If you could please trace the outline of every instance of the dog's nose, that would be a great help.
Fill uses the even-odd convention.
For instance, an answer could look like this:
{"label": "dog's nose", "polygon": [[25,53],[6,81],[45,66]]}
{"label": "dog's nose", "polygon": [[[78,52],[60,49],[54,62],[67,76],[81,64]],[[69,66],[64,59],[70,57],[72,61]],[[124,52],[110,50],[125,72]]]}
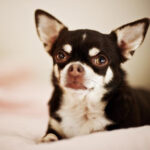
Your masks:
{"label": "dog's nose", "polygon": [[68,74],[73,77],[82,76],[84,75],[84,68],[79,64],[72,64],[68,69]]}

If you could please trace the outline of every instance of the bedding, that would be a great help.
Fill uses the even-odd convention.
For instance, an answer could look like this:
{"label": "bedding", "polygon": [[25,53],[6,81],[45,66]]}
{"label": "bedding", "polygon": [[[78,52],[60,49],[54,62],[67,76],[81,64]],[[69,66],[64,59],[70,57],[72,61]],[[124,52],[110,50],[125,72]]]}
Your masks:
{"label": "bedding", "polygon": [[0,149],[3,150],[31,150],[63,150],[61,149],[70,150],[84,149],[89,150],[100,150],[100,149],[104,150],[108,150],[112,149],[113,150],[149,150],[150,148],[150,126],[146,126],[137,128],[123,129],[114,131],[106,132],[100,132],[85,136],[77,137],[52,143],[39,143],[39,138],[43,135],[44,131],[46,128],[46,117],[30,115],[14,114],[16,115],[8,114],[1,114],[0,117]]}

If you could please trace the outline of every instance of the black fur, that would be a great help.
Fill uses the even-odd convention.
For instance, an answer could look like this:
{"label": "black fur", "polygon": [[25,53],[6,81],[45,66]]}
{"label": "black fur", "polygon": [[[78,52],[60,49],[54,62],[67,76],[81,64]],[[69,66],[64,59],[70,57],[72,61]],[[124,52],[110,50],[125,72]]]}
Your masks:
{"label": "black fur", "polygon": [[51,98],[48,104],[49,108],[49,115],[55,119],[59,122],[61,121],[61,119],[56,113],[57,109],[58,111],[61,104],[62,94],[63,92],[61,88],[59,87],[58,82],[55,76],[54,77],[54,72],[53,74],[52,82],[54,86],[55,87]]}
{"label": "black fur", "polygon": [[114,90],[106,95],[104,99],[108,101],[108,104],[105,109],[106,115],[109,118],[115,122],[115,128],[122,128],[133,127],[150,124],[150,93],[147,91],[139,89],[133,89],[126,85],[126,84],[122,84],[115,90]]}

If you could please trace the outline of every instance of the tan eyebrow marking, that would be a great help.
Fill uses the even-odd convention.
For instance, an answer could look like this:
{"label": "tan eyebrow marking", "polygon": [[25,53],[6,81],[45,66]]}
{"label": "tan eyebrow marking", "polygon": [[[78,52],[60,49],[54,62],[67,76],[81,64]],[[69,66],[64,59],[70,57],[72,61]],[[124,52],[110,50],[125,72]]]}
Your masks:
{"label": "tan eyebrow marking", "polygon": [[71,53],[72,51],[72,46],[70,44],[66,44],[63,46],[63,50],[68,53]]}
{"label": "tan eyebrow marking", "polygon": [[94,47],[90,49],[89,52],[89,56],[92,56],[90,57],[95,56],[100,52],[100,51],[101,50],[95,47]]}

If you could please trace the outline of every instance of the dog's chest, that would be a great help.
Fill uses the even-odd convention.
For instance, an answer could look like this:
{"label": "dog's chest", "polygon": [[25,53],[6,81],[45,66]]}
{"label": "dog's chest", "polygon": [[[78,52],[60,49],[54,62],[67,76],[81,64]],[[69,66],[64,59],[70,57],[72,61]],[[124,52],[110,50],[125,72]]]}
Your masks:
{"label": "dog's chest", "polygon": [[90,95],[90,94],[85,96],[81,94],[79,95],[66,94],[65,96],[64,94],[62,105],[60,109],[57,113],[61,116],[62,120],[61,124],[60,125],[65,136],[68,137],[72,137],[78,135],[88,134],[94,132],[104,130],[106,126],[112,123],[112,122],[105,117],[104,109],[106,105],[106,103],[101,101],[98,98],[98,96]]}

